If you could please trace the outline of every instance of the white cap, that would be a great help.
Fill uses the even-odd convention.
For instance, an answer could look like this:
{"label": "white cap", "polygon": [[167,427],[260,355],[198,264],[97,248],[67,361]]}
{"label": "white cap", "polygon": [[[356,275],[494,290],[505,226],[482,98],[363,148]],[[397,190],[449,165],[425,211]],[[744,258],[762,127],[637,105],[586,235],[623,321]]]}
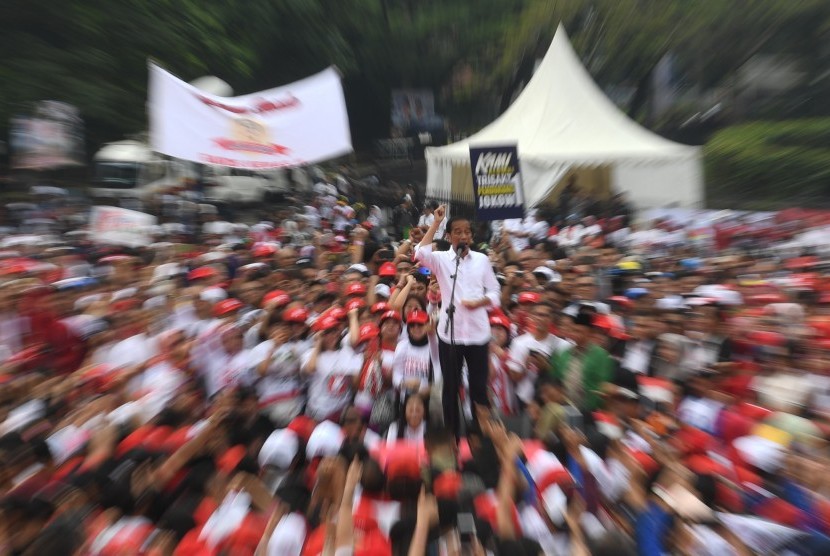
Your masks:
{"label": "white cap", "polygon": [[344,438],[343,432],[339,426],[329,421],[323,421],[315,428],[310,437],[306,449],[306,454],[308,458],[335,456],[339,451],[342,445]]}
{"label": "white cap", "polygon": [[[540,266],[535,268],[532,272],[534,274],[539,274],[543,275],[548,282],[553,281],[557,275],[554,271],[549,268],[545,266]],[[561,282],[561,276],[559,280]]]}
{"label": "white cap", "polygon": [[228,295],[224,289],[217,287],[212,287],[204,289],[199,295],[199,298],[203,301],[209,302],[214,304],[227,299]]}
{"label": "white cap", "polygon": [[391,291],[388,285],[384,284],[377,284],[375,287],[375,292],[376,296],[380,296],[388,299],[391,295]]}
{"label": "white cap", "polygon": [[9,412],[6,419],[0,427],[0,433],[4,434],[19,431],[23,429],[32,423],[45,416],[46,412],[46,405],[44,401],[39,399],[34,399],[23,404],[15,408]]}
{"label": "white cap", "polygon": [[143,303],[142,308],[146,310],[159,309],[165,307],[168,301],[167,296],[163,295],[158,295],[148,299]]}
{"label": "white cap", "polygon": [[138,292],[137,288],[132,287],[119,290],[113,293],[111,299],[112,302],[117,301],[123,299],[127,299],[135,296]]}
{"label": "white cap", "polygon": [[200,262],[208,263],[216,261],[222,261],[227,257],[226,253],[219,252],[215,251],[211,251],[201,255],[199,258]]}
{"label": "white cap", "polygon": [[258,460],[261,467],[268,465],[275,466],[282,470],[287,469],[296,456],[299,445],[298,438],[295,432],[288,429],[275,430],[266,440],[259,453]]}
{"label": "white cap", "polygon": [[352,265],[347,269],[346,273],[351,272],[358,272],[364,275],[368,275],[369,271],[365,264],[357,263]]}
{"label": "white cap", "polygon": [[101,294],[90,294],[78,298],[73,305],[74,309],[79,310],[84,310],[94,303],[102,300],[104,296]]}

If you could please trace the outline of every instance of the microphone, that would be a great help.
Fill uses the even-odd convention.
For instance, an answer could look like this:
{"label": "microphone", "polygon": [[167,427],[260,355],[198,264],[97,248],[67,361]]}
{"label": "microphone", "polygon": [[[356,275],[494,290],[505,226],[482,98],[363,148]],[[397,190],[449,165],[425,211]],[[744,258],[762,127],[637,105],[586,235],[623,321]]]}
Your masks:
{"label": "microphone", "polygon": [[462,242],[457,245],[456,249],[456,253],[458,257],[463,257],[467,250],[468,250],[468,245],[464,242]]}

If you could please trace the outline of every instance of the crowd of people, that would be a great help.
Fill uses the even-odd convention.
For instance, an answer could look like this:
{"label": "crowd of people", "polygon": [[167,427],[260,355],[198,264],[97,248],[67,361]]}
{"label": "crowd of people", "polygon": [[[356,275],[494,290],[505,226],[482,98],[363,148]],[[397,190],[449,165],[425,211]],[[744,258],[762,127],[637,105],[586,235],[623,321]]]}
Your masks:
{"label": "crowd of people", "polygon": [[[22,234],[18,222],[6,223],[0,245],[0,555],[314,555],[801,554],[830,554],[830,464],[826,441],[830,426],[830,290],[825,261],[811,253],[758,255],[750,226],[739,234],[699,234],[699,223],[635,222],[624,198],[615,198],[611,214],[572,213],[568,201],[555,221],[530,210],[527,217],[481,226],[430,201],[419,214],[417,196],[407,191],[395,211],[351,206],[347,189],[320,182],[306,205],[279,209],[270,220],[251,225],[224,221],[210,207],[167,200],[145,247],[106,245],[85,231],[82,208],[58,202],[33,208],[37,217],[49,216],[53,228]],[[774,238],[781,243],[802,231],[789,225]]]}

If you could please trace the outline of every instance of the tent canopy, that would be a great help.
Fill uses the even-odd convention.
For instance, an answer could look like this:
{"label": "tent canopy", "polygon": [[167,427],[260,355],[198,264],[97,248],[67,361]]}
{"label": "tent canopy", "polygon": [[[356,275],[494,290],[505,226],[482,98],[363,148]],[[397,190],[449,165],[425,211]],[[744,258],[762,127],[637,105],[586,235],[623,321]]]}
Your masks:
{"label": "tent canopy", "polygon": [[699,148],[671,142],[642,127],[622,113],[599,89],[574,52],[561,24],[545,57],[533,77],[512,105],[498,118],[476,134],[462,141],[445,146],[425,149],[428,168],[427,195],[434,198],[470,203],[473,199],[469,154],[469,147],[517,144],[524,184],[525,196],[528,206],[536,206],[548,200],[558,184],[574,175],[580,180],[586,169],[604,169],[598,173],[607,176],[606,183],[595,183],[591,186],[598,195],[603,191],[626,192],[633,203],[639,206],[660,206],[664,205],[697,206],[702,202],[702,178]]}

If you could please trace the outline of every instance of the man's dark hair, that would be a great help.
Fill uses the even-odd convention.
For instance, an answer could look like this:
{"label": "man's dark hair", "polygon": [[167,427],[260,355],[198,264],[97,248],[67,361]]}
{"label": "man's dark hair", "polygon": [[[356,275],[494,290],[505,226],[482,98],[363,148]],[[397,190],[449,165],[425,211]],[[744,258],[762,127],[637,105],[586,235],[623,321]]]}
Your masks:
{"label": "man's dark hair", "polygon": [[451,245],[447,240],[443,239],[435,239],[434,242],[436,246],[434,251],[449,251]]}
{"label": "man's dark hair", "polygon": [[456,215],[449,218],[446,225],[445,230],[445,234],[451,234],[452,230],[455,223],[461,221],[466,221],[471,224],[472,228],[472,222],[470,218],[465,216],[460,215]]}

